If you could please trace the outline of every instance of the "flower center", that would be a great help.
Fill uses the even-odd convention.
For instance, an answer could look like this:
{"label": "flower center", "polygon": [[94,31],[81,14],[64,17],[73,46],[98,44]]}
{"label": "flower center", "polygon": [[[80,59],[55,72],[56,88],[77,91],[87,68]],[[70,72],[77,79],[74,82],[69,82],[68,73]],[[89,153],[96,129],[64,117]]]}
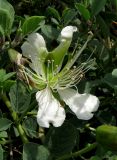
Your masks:
{"label": "flower center", "polygon": [[60,72],[53,77],[53,79],[51,79],[51,83],[52,81],[54,82],[50,84],[52,84],[51,87],[53,89],[64,89],[72,87],[77,85],[84,76],[85,73],[92,67],[94,60],[89,60],[86,62],[81,64],[79,67],[73,66],[73,68],[69,69],[70,68],[65,68]]}
{"label": "flower center", "polygon": [[21,72],[27,81],[30,86],[30,81],[33,82],[35,87],[41,90],[47,87],[49,87],[54,90],[63,89],[69,88],[77,85],[83,77],[86,72],[92,67],[94,60],[89,60],[89,59],[84,63],[83,63],[77,67],[75,66],[71,67],[73,68],[62,67],[64,68],[60,70],[60,65],[58,68],[57,64],[55,69],[54,64],[54,60],[52,60],[48,59],[46,62],[45,77],[42,76],[44,75],[38,75],[26,67],[22,66],[24,68],[20,70],[22,71]]}

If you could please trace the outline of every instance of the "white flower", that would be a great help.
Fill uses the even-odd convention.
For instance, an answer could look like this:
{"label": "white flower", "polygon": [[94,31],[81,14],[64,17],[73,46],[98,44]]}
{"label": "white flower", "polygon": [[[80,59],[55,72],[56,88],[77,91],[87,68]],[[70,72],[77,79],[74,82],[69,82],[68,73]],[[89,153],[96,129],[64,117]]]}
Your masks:
{"label": "white flower", "polygon": [[42,36],[38,33],[33,33],[29,35],[26,42],[22,46],[22,51],[24,56],[30,59],[30,66],[34,72],[26,67],[21,67],[24,68],[20,71],[25,74],[24,75],[34,83],[36,88],[40,90],[36,94],[36,99],[38,103],[39,109],[37,115],[37,121],[39,126],[48,128],[50,126],[50,122],[53,126],[58,127],[62,125],[65,119],[65,111],[58,100],[54,96],[53,92],[55,91],[59,94],[61,99],[65,102],[76,115],[79,119],[88,120],[93,117],[93,112],[97,111],[99,105],[99,101],[97,97],[90,94],[79,94],[77,90],[70,89],[75,85],[81,80],[84,73],[89,69],[92,64],[91,60],[84,63],[77,67],[72,67],[72,66],[78,57],[82,52],[85,48],[90,39],[89,37],[83,46],[78,53],[73,54],[73,58],[72,56],[63,67],[62,63],[64,58],[67,53],[72,40],[73,32],[77,32],[77,28],[73,26],[66,26],[61,32],[61,42],[59,46],[50,52],[47,51],[45,42]]}

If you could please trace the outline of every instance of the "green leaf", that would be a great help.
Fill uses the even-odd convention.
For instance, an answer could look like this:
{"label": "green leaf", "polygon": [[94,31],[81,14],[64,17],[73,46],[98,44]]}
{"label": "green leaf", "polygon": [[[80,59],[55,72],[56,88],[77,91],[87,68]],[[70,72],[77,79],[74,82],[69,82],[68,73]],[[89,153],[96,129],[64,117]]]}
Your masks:
{"label": "green leaf", "polygon": [[16,82],[12,80],[7,80],[10,78],[16,73],[14,72],[13,72],[6,74],[6,71],[4,69],[0,69],[0,90],[4,91],[2,90],[7,91],[9,91],[10,87]]}
{"label": "green leaf", "polygon": [[114,69],[112,72],[112,76],[113,76],[117,78],[117,69]]}
{"label": "green leaf", "polygon": [[46,145],[48,146],[55,157],[59,157],[60,156],[71,152],[76,143],[77,135],[76,129],[75,128],[72,124],[68,123],[64,123],[61,127],[53,128],[50,130],[46,138]]}
{"label": "green leaf", "polygon": [[5,74],[3,78],[3,82],[7,80],[16,74],[15,72],[10,72],[12,73]]}
{"label": "green leaf", "polygon": [[52,23],[58,26],[59,26],[59,22],[54,18],[51,18]]}
{"label": "green leaf", "polygon": [[92,6],[91,5],[92,16],[94,16],[98,14],[104,7],[106,3],[107,0],[91,0]]}
{"label": "green leaf", "polygon": [[13,85],[17,82],[13,80],[8,80],[4,82],[3,83],[2,89],[5,91],[9,91],[12,85]]}
{"label": "green leaf", "polygon": [[117,77],[113,76],[112,73],[107,73],[104,78],[103,81],[107,84],[114,89],[117,89]]}
{"label": "green leaf", "polygon": [[6,71],[4,69],[0,69],[0,82],[3,82],[3,78],[6,74]]}
{"label": "green leaf", "polygon": [[89,159],[91,160],[100,160],[100,157],[96,156],[94,156]]}
{"label": "green leaf", "polygon": [[0,29],[1,27],[0,31],[1,33],[1,31],[4,32],[5,36],[6,35],[10,34],[12,26],[14,19],[14,9],[12,5],[8,2],[5,0],[0,0]]}
{"label": "green leaf", "polygon": [[2,131],[1,133],[0,131],[0,138],[8,138],[8,135],[6,131]]}
{"label": "green leaf", "polygon": [[73,9],[68,9],[68,8],[63,11],[62,19],[64,23],[65,26],[69,24],[75,17],[77,14],[77,12]]}
{"label": "green leaf", "polygon": [[13,110],[19,113],[23,113],[27,111],[25,110],[28,110],[31,98],[31,97],[27,90],[26,91],[26,87],[22,84],[18,82],[18,83],[14,85],[11,87],[9,95],[10,97],[11,104],[13,108]]}
{"label": "green leaf", "polygon": [[59,33],[56,28],[55,28],[50,25],[44,25],[41,29],[42,32],[47,38],[52,40],[57,39]]}
{"label": "green leaf", "polygon": [[1,118],[0,121],[0,131],[3,131],[8,129],[12,123],[12,121],[8,119],[4,118]]}
{"label": "green leaf", "polygon": [[3,160],[3,150],[1,144],[0,147],[0,160]]}
{"label": "green leaf", "polygon": [[25,20],[25,18],[21,16],[17,15],[15,15],[15,22],[19,24],[20,21],[21,26],[22,26]]}
{"label": "green leaf", "polygon": [[96,17],[97,24],[99,24],[101,31],[102,35],[106,38],[109,36],[110,32],[110,30],[108,26],[105,22],[103,18],[99,15],[97,16]]}
{"label": "green leaf", "polygon": [[32,117],[27,118],[26,121],[25,119],[23,123],[23,127],[27,135],[32,138],[35,137],[37,138],[38,136],[38,132],[36,131],[37,129],[37,122],[36,118]]}
{"label": "green leaf", "polygon": [[86,7],[82,4],[80,3],[76,3],[75,6],[77,8],[80,13],[84,18],[86,20],[90,19],[90,12],[89,12],[87,8],[86,10]]}
{"label": "green leaf", "polygon": [[49,152],[44,146],[33,143],[28,143],[24,145],[23,150],[23,160],[48,160],[49,156]]}
{"label": "green leaf", "polygon": [[48,7],[47,10],[48,14],[60,21],[61,18],[60,17],[59,13],[56,9],[52,7]]}
{"label": "green leaf", "polygon": [[46,17],[43,16],[32,16],[28,18],[24,21],[24,22],[21,28],[22,30],[22,32],[24,36],[30,33],[35,31],[36,30],[40,28],[42,22],[44,22],[44,18]]}
{"label": "green leaf", "polygon": [[0,25],[0,36],[4,36],[4,31],[2,27]]}
{"label": "green leaf", "polygon": [[117,0],[111,0],[110,2],[113,7],[114,5],[114,10],[116,13],[117,9]]}
{"label": "green leaf", "polygon": [[13,76],[14,74],[15,76],[15,72],[7,73],[6,72],[4,69],[0,69],[0,82],[3,82],[7,80]]}

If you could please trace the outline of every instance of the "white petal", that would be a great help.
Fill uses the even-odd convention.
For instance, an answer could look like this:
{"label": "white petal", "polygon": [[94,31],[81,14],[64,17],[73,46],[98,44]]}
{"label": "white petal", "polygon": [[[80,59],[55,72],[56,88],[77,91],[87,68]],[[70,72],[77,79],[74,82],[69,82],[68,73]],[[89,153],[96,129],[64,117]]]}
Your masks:
{"label": "white petal", "polygon": [[36,94],[36,99],[38,103],[39,107],[39,108],[37,116],[37,120],[38,124],[42,127],[44,127],[48,128],[52,122],[53,126],[58,127],[62,125],[65,119],[65,113],[64,108],[62,108],[59,102],[59,101],[56,100],[52,94],[50,89],[47,88],[41,91],[38,91]]}
{"label": "white petal", "polygon": [[76,115],[79,119],[87,120],[92,118],[93,116],[92,112],[98,111],[97,110],[99,106],[99,99],[97,97],[90,94],[79,94],[76,90],[72,89],[68,88],[70,89],[60,90],[58,91],[61,97],[70,108]]}
{"label": "white petal", "polygon": [[62,40],[68,39],[72,39],[73,33],[74,32],[78,31],[77,30],[77,27],[73,26],[66,26],[66,27],[62,29],[61,34]]}
{"label": "white petal", "polygon": [[30,66],[37,74],[42,75],[41,70],[42,72],[41,68],[40,61],[38,57],[38,54],[36,48],[35,48],[28,43],[29,42],[24,42],[24,43],[21,47],[23,55],[28,58],[31,59],[32,63],[30,63]]}
{"label": "white petal", "polygon": [[44,38],[38,33],[33,33],[29,35],[27,39],[27,40],[30,44],[30,45],[34,46],[38,51],[41,47],[46,48],[46,46]]}
{"label": "white petal", "polygon": [[34,47],[27,42],[24,42],[22,46],[21,47],[23,55],[28,58],[31,59],[31,56],[35,55],[37,51]]}
{"label": "white petal", "polygon": [[43,38],[40,34],[36,33],[33,33],[29,35],[26,42],[25,41],[21,47],[23,55],[28,58],[31,59],[32,63],[31,65],[30,65],[33,70],[39,75],[41,74],[41,75],[43,74],[42,67],[42,63],[47,55],[47,51],[45,42]]}
{"label": "white petal", "polygon": [[44,38],[39,34],[37,33],[33,33],[29,35],[26,42],[24,42],[24,43],[21,47],[24,57],[25,55],[28,59],[29,57],[32,61],[31,57],[32,59],[34,54],[37,58],[39,58],[40,50],[40,49],[43,50],[45,49],[46,51],[46,46]]}

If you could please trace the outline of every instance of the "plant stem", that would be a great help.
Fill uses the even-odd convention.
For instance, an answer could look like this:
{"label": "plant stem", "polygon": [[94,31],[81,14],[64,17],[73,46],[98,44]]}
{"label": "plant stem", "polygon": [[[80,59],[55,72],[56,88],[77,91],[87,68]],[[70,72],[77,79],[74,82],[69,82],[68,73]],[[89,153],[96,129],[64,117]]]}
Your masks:
{"label": "plant stem", "polygon": [[69,154],[64,155],[59,158],[55,159],[58,160],[64,160],[75,157],[81,156],[81,155],[90,151],[96,148],[97,144],[98,143],[94,143],[92,144],[91,144],[88,146],[76,152]]}
{"label": "plant stem", "polygon": [[7,94],[0,94],[3,101],[9,110],[14,121],[17,129],[21,138],[23,143],[27,143],[28,141],[27,137],[22,127],[22,125],[17,121],[19,120],[18,117],[17,113],[13,111],[11,104],[9,100],[6,95]]}

